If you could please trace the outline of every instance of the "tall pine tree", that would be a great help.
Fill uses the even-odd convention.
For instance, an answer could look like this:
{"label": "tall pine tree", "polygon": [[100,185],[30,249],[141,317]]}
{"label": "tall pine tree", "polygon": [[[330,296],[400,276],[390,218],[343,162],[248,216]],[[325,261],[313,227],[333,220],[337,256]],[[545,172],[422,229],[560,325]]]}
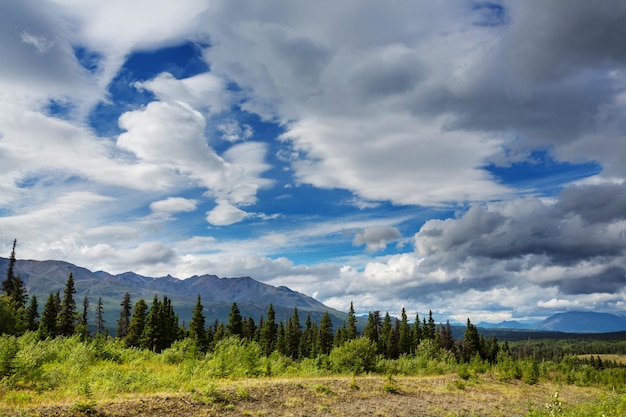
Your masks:
{"label": "tall pine tree", "polygon": [[68,337],[74,334],[76,323],[76,303],[74,299],[74,295],[76,292],[74,284],[73,274],[70,272],[63,294],[60,310],[58,316],[58,334],[61,336],[66,336]]}
{"label": "tall pine tree", "polygon": [[116,337],[121,338],[125,338],[128,333],[131,317],[132,311],[131,296],[127,291],[124,295],[121,306],[120,316],[117,323]]}
{"label": "tall pine tree", "polygon": [[15,304],[16,311],[25,308],[28,297],[23,282],[20,277],[15,275],[15,268],[16,260],[15,249],[17,240],[15,239],[13,243],[13,247],[10,255],[6,278],[2,283],[2,290]]}
{"label": "tall pine tree", "polygon": [[148,307],[146,303],[142,298],[134,305],[133,312],[129,325],[129,329],[128,333],[125,338],[126,345],[130,347],[140,347],[140,343],[141,337],[145,328]]}
{"label": "tall pine tree", "polygon": [[202,296],[198,295],[196,304],[193,311],[191,320],[189,326],[189,335],[191,339],[195,341],[197,348],[202,352],[206,352],[208,349],[207,337],[207,333],[205,328],[206,324],[206,320],[203,311],[203,306],[201,302],[201,297]]}
{"label": "tall pine tree", "polygon": [[271,303],[268,308],[267,315],[267,319],[263,323],[261,330],[259,342],[264,353],[267,357],[273,352],[276,346],[278,328],[275,322],[275,312]]}
{"label": "tall pine tree", "polygon": [[357,320],[355,313],[354,306],[353,308],[353,303],[351,300],[350,308],[348,314],[348,323],[346,336],[346,340],[351,340],[356,339],[358,335],[356,326]]}
{"label": "tall pine tree", "polygon": [[103,304],[102,299],[103,298],[99,297],[97,306],[96,307],[96,335],[98,335],[103,334],[104,330],[104,325],[105,321],[103,317]]}
{"label": "tall pine tree", "polygon": [[332,321],[327,310],[322,318],[320,322],[318,342],[320,353],[325,354],[329,354],[333,347],[334,334]]}
{"label": "tall pine tree", "polygon": [[38,307],[38,301],[36,295],[31,295],[30,302],[26,310],[25,322],[26,324],[26,330],[31,331],[37,331],[39,323],[38,320],[39,316]]}
{"label": "tall pine tree", "polygon": [[38,330],[40,340],[44,340],[48,338],[55,338],[58,334],[58,330],[57,321],[61,303],[59,293],[58,291],[56,294],[50,294],[45,304]]}
{"label": "tall pine tree", "polygon": [[228,333],[232,335],[241,337],[243,333],[243,320],[236,302],[233,302],[231,308],[229,315],[227,327]]}

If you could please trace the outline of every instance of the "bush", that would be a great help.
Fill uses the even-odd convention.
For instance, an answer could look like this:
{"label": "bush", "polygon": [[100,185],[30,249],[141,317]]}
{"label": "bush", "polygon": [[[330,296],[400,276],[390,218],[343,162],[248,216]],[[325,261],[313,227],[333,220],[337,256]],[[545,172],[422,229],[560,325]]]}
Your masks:
{"label": "bush", "polygon": [[329,359],[332,370],[338,373],[347,373],[358,374],[370,372],[375,369],[376,361],[376,344],[366,337],[351,340],[339,347],[333,349],[330,354]]}
{"label": "bush", "polygon": [[14,361],[18,351],[19,350],[17,340],[15,336],[2,335],[0,338],[0,378],[8,377],[12,375],[14,371]]}

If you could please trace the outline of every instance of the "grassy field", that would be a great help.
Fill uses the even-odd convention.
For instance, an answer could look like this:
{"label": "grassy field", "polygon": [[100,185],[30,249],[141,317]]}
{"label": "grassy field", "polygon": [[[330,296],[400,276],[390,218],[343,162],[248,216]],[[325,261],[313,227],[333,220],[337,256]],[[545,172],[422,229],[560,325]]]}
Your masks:
{"label": "grassy field", "polygon": [[504,383],[485,375],[464,381],[456,375],[421,377],[384,377],[380,376],[297,378],[258,378],[235,380],[211,380],[187,392],[172,391],[155,394],[126,394],[111,398],[96,393],[67,395],[46,399],[46,394],[26,393],[20,398],[5,398],[0,404],[0,415],[13,416],[81,416],[85,415],[106,416],[306,416],[512,416],[532,415],[533,410],[544,412],[555,406],[555,393],[559,392],[557,401],[563,409],[578,409],[585,404],[593,404],[602,394],[602,389],[549,383],[530,385],[517,381]]}

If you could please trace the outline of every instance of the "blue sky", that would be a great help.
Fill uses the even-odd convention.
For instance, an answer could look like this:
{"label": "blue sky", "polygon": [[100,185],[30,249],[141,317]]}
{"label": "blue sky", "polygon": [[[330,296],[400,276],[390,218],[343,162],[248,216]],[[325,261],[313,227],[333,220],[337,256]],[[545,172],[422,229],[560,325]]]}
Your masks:
{"label": "blue sky", "polygon": [[590,310],[623,313],[626,290],[626,151],[625,4],[581,1],[527,2],[401,1],[383,4],[362,1],[298,3],[281,0],[262,2],[188,0],[116,1],[5,1],[0,8],[0,249],[8,256],[13,239],[17,237],[19,258],[64,260],[95,270],[119,273],[131,270],[149,276],[214,274],[225,277],[248,276],[273,285],[285,285],[345,311],[352,300],[360,314],[374,309],[396,313],[404,306],[411,314],[432,311],[440,319],[485,321],[534,320],[564,310]]}

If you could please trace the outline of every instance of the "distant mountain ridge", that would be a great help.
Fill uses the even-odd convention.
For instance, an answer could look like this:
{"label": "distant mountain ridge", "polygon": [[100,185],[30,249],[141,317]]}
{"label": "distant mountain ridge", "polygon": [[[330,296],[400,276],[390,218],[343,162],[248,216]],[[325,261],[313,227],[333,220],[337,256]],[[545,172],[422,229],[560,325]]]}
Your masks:
{"label": "distant mountain ridge", "polygon": [[[133,304],[142,298],[150,305],[155,295],[161,299],[165,295],[171,300],[180,322],[189,323],[198,294],[201,296],[207,323],[212,324],[215,319],[226,323],[232,303],[236,302],[243,316],[252,317],[258,325],[259,318],[266,315],[269,304],[273,304],[277,320],[285,320],[292,316],[294,306],[298,308],[300,318],[303,324],[308,313],[314,321],[319,321],[324,312],[328,311],[335,325],[339,325],[346,318],[347,314],[326,306],[313,298],[283,286],[276,287],[257,281],[250,277],[222,278],[212,275],[197,275],[184,279],[175,278],[169,275],[157,278],[144,276],[131,272],[114,275],[104,271],[94,272],[67,262],[51,260],[44,261],[28,260],[16,260],[15,273],[21,277],[30,295],[37,295],[40,312],[50,293],[63,292],[69,273],[73,274],[76,290],[75,298],[80,310],[84,297],[88,297],[90,304],[91,323],[95,321],[93,311],[99,298],[103,299],[105,326],[110,329],[115,329],[121,308],[120,304],[125,293],[129,292]],[[9,259],[0,257],[0,271],[7,271]]]}
{"label": "distant mountain ridge", "polygon": [[524,324],[516,321],[506,321],[498,323],[489,323],[481,322],[476,326],[488,329],[532,330],[550,332],[577,333],[609,333],[626,331],[626,316],[608,313],[585,311],[570,311],[568,312],[556,313],[537,323]]}

